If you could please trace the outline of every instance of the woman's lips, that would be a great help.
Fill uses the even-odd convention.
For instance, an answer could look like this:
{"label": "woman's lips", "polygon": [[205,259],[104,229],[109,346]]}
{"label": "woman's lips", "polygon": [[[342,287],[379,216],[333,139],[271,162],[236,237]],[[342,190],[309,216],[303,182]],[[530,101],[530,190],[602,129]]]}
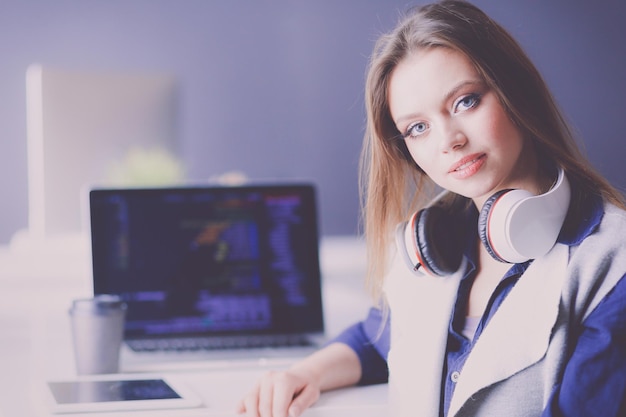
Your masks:
{"label": "woman's lips", "polygon": [[453,165],[449,171],[451,175],[458,179],[463,179],[469,177],[473,175],[481,168],[484,163],[486,158],[486,154],[474,154],[463,158]]}

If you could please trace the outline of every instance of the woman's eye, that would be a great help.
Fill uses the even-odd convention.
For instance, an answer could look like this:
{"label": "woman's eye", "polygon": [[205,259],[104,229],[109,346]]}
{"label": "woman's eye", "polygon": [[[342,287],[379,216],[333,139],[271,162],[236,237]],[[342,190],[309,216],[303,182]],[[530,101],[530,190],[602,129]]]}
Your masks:
{"label": "woman's eye", "polygon": [[477,94],[469,94],[462,97],[455,103],[454,108],[454,113],[462,112],[475,107],[479,104],[480,100],[480,96]]}
{"label": "woman's eye", "polygon": [[407,129],[404,135],[405,138],[412,138],[417,137],[424,134],[428,129],[428,124],[425,122],[417,122],[412,124],[407,128]]}

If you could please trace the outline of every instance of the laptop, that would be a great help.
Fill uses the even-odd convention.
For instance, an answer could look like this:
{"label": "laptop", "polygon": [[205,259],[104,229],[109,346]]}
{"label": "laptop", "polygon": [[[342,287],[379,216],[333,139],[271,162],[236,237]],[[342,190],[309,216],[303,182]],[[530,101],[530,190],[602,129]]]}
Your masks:
{"label": "laptop", "polygon": [[175,368],[186,362],[209,364],[254,363],[258,364],[293,360],[313,352],[324,342],[324,331],[315,186],[307,183],[233,186],[205,186],[158,188],[93,189],[89,191],[89,204],[94,294],[119,294],[128,305],[121,358],[121,372]]}

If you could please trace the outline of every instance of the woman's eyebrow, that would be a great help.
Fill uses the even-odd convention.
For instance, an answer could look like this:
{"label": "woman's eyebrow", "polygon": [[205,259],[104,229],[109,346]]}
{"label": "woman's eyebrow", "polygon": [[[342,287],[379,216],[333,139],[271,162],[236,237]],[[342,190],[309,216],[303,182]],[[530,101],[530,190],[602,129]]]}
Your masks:
{"label": "woman's eyebrow", "polygon": [[[443,103],[447,102],[453,97],[458,94],[459,91],[469,86],[482,87],[486,84],[482,80],[478,79],[469,79],[462,81],[449,90],[444,96]],[[398,119],[393,122],[398,126],[407,120],[415,118],[418,113],[411,113],[398,118]]]}
{"label": "woman's eyebrow", "polygon": [[445,94],[443,102],[447,102],[453,97],[458,94],[459,91],[469,86],[484,86],[484,81],[477,79],[468,79],[470,80],[465,80],[461,82],[454,87]]}

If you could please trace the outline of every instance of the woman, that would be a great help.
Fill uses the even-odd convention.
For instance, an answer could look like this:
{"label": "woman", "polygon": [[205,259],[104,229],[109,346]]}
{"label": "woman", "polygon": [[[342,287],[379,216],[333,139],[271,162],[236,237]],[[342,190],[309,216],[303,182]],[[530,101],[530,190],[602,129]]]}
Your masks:
{"label": "woman", "polygon": [[[368,123],[363,155],[364,212],[371,288],[383,307],[372,310],[366,320],[351,327],[323,349],[284,372],[268,373],[240,403],[239,411],[255,416],[297,416],[317,399],[322,391],[349,385],[389,382],[393,416],[626,416],[626,253],[626,213],[622,196],[591,168],[578,150],[572,135],[539,73],[510,35],[476,7],[462,1],[443,1],[411,11],[396,29],[378,41],[369,68],[366,89]],[[436,186],[448,191],[430,205]],[[500,234],[512,247],[504,248],[495,236]],[[552,236],[535,236],[550,228]]]}

